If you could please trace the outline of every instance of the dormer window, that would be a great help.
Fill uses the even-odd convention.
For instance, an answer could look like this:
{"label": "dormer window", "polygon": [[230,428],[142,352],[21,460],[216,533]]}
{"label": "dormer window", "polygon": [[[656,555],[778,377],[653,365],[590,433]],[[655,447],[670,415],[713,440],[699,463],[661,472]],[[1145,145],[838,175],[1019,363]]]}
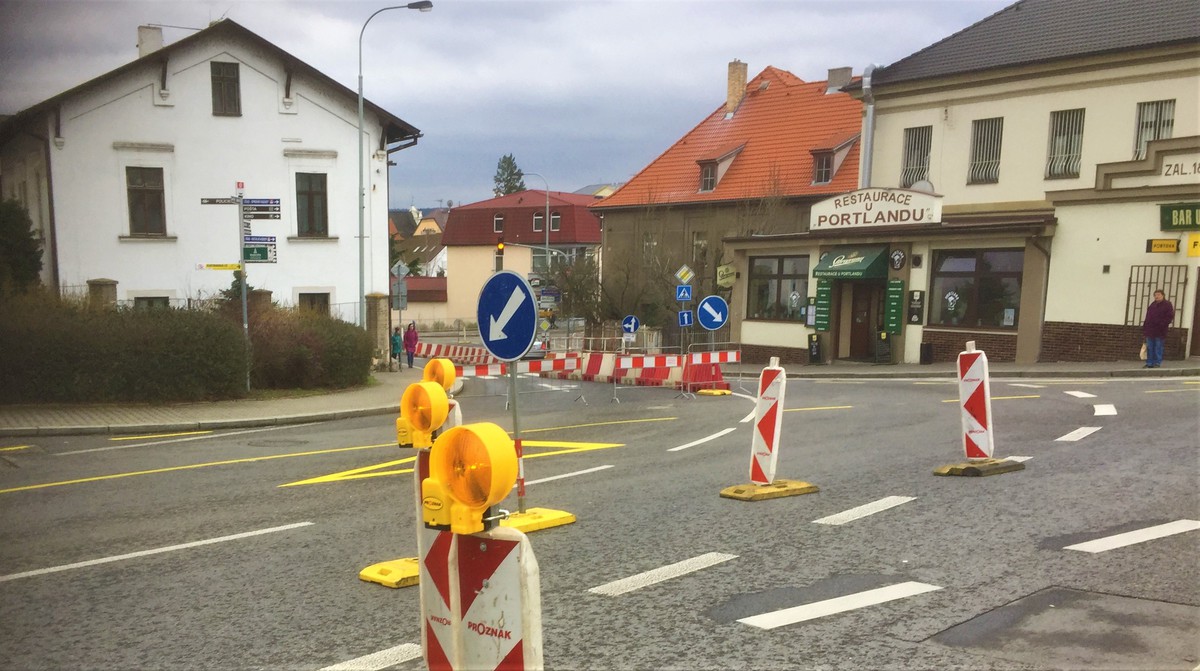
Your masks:
{"label": "dormer window", "polygon": [[698,192],[705,193],[714,191],[737,156],[745,146],[745,142],[725,147],[715,153],[696,159],[700,169],[700,182]]}
{"label": "dormer window", "polygon": [[830,184],[859,137],[858,133],[840,136],[831,138],[814,148],[810,149],[813,163],[813,170],[812,185],[818,185]]}
{"label": "dormer window", "polygon": [[542,232],[544,223],[544,214],[541,212],[537,212],[533,214],[533,232]]}
{"label": "dormer window", "polygon": [[813,152],[813,184],[826,184],[830,182],[832,178],[833,168],[833,152]]}
{"label": "dormer window", "polygon": [[717,182],[717,164],[713,162],[701,164],[700,186],[699,190],[702,192],[709,192],[714,190]]}
{"label": "dormer window", "polygon": [[504,229],[504,214],[495,214],[493,218],[494,233],[502,233]]}
{"label": "dormer window", "polygon": [[561,217],[559,212],[556,211],[551,213],[550,224],[550,231],[559,231],[561,227]]}

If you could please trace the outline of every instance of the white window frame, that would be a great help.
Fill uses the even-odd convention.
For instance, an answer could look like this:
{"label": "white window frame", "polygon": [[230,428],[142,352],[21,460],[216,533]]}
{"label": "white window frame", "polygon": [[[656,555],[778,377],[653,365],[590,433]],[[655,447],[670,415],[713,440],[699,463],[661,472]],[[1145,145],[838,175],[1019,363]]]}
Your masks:
{"label": "white window frame", "polygon": [[553,232],[560,231],[561,227],[561,217],[560,213],[556,211],[552,211],[550,217],[550,231]]}
{"label": "white window frame", "polygon": [[541,232],[544,230],[543,227],[544,213],[539,211],[533,214],[533,232]]}
{"label": "white window frame", "polygon": [[504,215],[499,213],[493,215],[493,231],[496,233],[503,233],[504,229]]}

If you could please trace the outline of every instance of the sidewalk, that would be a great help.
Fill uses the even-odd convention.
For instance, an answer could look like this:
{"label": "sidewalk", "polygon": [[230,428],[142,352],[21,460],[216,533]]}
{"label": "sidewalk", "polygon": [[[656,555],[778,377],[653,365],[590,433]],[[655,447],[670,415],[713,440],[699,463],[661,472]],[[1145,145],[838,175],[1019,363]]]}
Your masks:
{"label": "sidewalk", "polygon": [[[421,367],[401,371],[374,373],[375,383],[365,388],[290,398],[159,405],[143,404],[109,405],[26,405],[0,406],[0,437],[58,435],[158,433],[273,426],[375,415],[397,415],[401,395],[408,385],[420,380]],[[990,363],[992,378],[1083,378],[1200,376],[1200,360],[1194,358],[1183,361],[1166,361],[1160,369],[1144,369],[1139,362],[1061,363],[1022,365],[1010,363]],[[838,362],[831,365],[785,365],[789,378],[842,378],[865,379],[928,378],[955,380],[955,366],[951,363],[927,365],[908,364],[888,365]],[[723,375],[728,379],[741,379],[746,387],[753,388],[763,364],[723,364]]]}

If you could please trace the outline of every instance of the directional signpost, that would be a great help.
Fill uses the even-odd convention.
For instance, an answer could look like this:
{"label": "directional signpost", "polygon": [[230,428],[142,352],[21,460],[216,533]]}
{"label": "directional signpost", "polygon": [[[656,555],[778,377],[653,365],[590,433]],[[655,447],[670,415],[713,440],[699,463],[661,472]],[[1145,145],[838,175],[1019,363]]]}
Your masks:
{"label": "directional signpost", "polygon": [[622,320],[623,343],[633,342],[635,333],[636,333],[640,326],[640,321],[635,315],[628,315]]}
{"label": "directional signpost", "polygon": [[725,300],[715,295],[710,295],[701,300],[696,311],[697,319],[702,327],[710,331],[718,330],[727,323],[729,314],[728,306]]}

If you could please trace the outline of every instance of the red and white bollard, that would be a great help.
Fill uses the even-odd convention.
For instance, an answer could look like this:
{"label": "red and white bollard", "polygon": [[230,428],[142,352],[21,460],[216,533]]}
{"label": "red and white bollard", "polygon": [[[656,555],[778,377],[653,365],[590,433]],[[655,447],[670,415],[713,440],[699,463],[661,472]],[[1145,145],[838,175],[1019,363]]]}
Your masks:
{"label": "red and white bollard", "polygon": [[782,421],[781,415],[786,387],[786,375],[777,357],[772,357],[768,366],[763,369],[759,379],[752,443],[752,457],[750,467],[750,479],[753,484],[768,485],[774,481]]}
{"label": "red and white bollard", "polygon": [[994,438],[993,434],[989,372],[986,354],[981,350],[976,350],[974,341],[966,342],[966,351],[960,352],[957,358],[963,446],[968,460],[990,459],[994,451]]}

